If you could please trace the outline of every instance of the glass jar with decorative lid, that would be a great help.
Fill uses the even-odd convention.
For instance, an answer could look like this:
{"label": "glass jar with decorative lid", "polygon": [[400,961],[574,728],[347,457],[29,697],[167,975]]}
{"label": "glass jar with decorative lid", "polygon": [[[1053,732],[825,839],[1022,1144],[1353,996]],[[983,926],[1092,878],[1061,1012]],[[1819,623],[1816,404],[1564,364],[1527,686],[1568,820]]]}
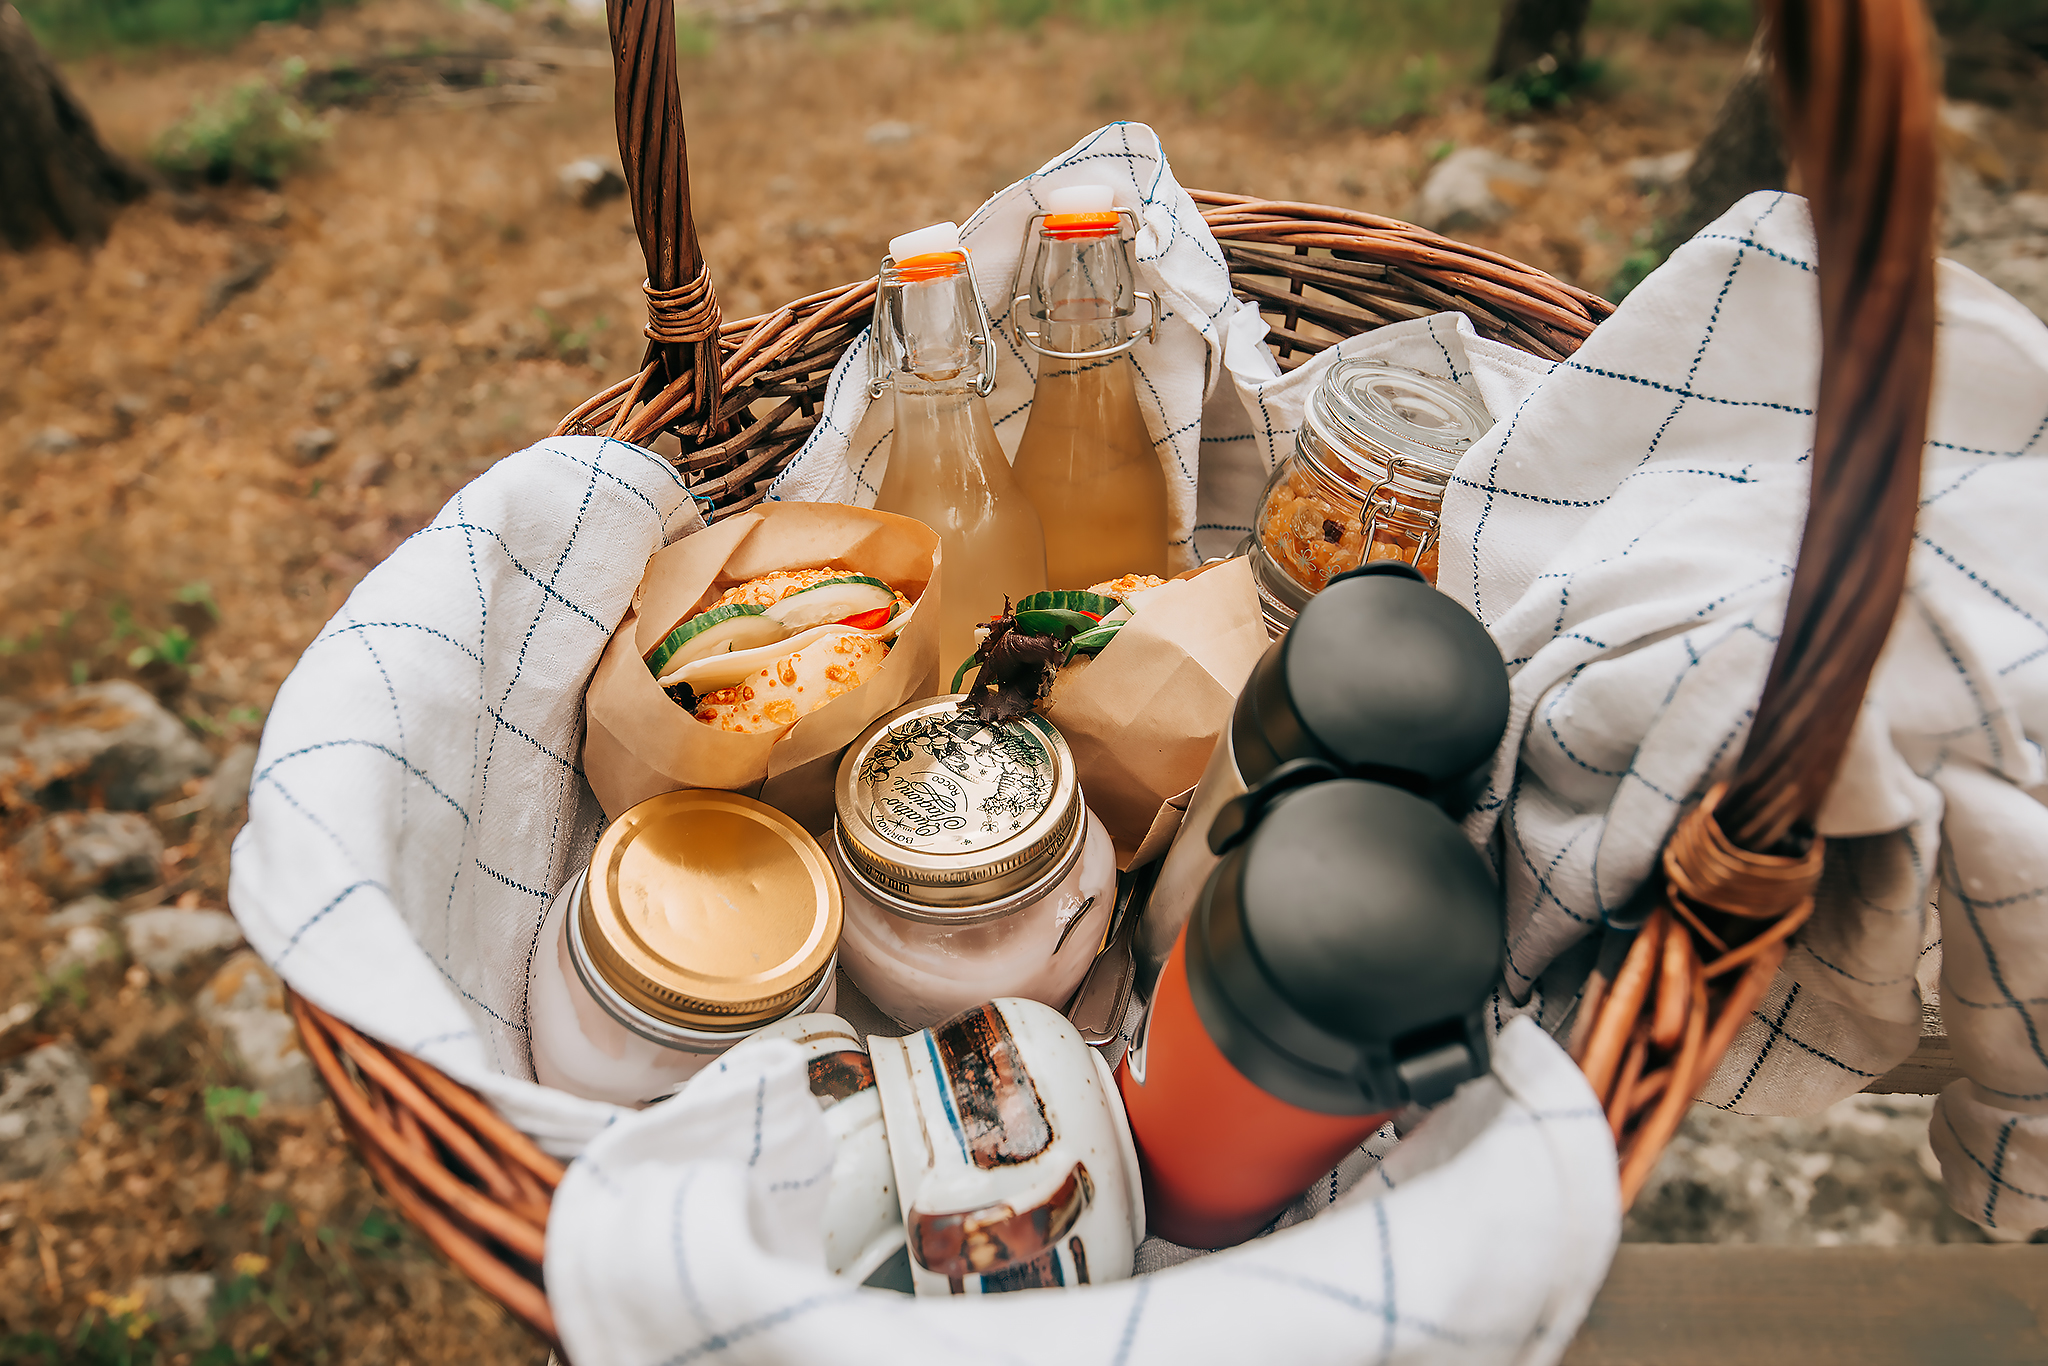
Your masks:
{"label": "glass jar with decorative lid", "polygon": [[1054,725],[1035,713],[1015,721],[984,723],[954,695],[913,703],[878,720],[849,748],[838,771],[833,849],[846,911],[840,955],[848,977],[874,1005],[909,1028],[923,1028],[998,997],[1021,997],[1064,1008],[1102,946],[1115,900],[1115,853],[1106,830],[1085,804],[1071,750]]}

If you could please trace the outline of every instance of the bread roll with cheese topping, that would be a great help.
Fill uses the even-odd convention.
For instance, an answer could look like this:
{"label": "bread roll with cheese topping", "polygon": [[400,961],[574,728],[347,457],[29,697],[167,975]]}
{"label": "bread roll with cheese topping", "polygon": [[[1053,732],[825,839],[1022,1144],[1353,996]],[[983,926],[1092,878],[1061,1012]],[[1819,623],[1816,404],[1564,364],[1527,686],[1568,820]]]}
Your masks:
{"label": "bread roll with cheese topping", "polygon": [[762,669],[742,683],[702,695],[694,714],[697,720],[739,734],[757,734],[785,728],[804,715],[867,681],[880,667],[888,652],[888,644],[876,636],[851,629],[820,639]]}

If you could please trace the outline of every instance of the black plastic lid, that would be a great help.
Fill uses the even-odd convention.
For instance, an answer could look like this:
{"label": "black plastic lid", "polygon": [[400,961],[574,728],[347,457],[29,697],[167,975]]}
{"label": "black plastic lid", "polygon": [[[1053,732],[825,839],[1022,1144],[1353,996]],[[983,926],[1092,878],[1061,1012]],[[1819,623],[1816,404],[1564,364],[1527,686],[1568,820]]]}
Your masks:
{"label": "black plastic lid", "polygon": [[1360,1115],[1437,1102],[1489,1065],[1483,1007],[1501,972],[1504,925],[1501,897],[1487,864],[1455,825],[1435,805],[1386,784],[1339,778],[1290,790],[1265,809],[1248,838],[1220,860],[1188,924],[1185,954],[1192,999],[1208,1033],[1233,1066],[1268,1093],[1299,1107],[1327,1114]]}
{"label": "black plastic lid", "polygon": [[1498,648],[1473,615],[1399,561],[1376,561],[1335,578],[1305,605],[1291,630],[1266,651],[1232,713],[1232,743],[1241,778],[1251,788],[1288,760],[1315,759],[1428,796],[1455,814],[1468,806],[1475,779],[1481,782],[1505,727],[1509,704],[1509,682]]}

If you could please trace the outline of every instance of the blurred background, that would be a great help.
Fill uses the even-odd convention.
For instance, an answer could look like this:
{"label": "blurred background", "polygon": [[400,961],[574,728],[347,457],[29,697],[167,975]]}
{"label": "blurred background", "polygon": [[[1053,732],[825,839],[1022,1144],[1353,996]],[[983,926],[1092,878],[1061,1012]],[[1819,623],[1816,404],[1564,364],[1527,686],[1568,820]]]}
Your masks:
{"label": "blurred background", "polygon": [[[643,268],[618,172],[603,8],[578,0],[21,0],[0,7],[0,1030],[0,1362],[542,1362],[547,1354],[409,1231],[353,1158],[291,1037],[279,990],[224,916],[227,860],[266,707],[298,654],[362,575],[471,477],[638,363]],[[1099,124],[1129,118],[1157,127],[1183,185],[1345,206],[1422,222],[1618,299],[1673,247],[1748,190],[1789,183],[1754,61],[1749,0],[677,0],[682,89],[699,229],[728,319],[871,273],[889,235],[972,208]],[[1803,1122],[1696,1114],[1631,1217],[1632,1238],[1825,1243],[1978,1240],[1931,1184],[1923,1099],[1872,1095]],[[2048,315],[2048,0],[1940,0],[1945,251]]]}

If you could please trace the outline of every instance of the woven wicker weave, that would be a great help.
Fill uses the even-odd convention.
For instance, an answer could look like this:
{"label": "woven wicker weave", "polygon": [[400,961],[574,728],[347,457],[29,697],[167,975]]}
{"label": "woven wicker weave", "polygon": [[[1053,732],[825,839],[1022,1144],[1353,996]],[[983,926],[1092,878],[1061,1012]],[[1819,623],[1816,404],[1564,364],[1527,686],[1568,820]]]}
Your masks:
{"label": "woven wicker weave", "polygon": [[[1916,0],[1770,0],[1780,82],[1818,233],[1824,348],[1812,503],[1781,642],[1735,780],[1687,818],[1666,854],[1672,892],[1612,985],[1595,978],[1575,1045],[1623,1140],[1625,1193],[1631,1197],[1772,973],[1810,898],[1819,855],[1811,829],[1899,600],[1913,520],[1932,361],[1933,100],[1925,22]],[[620,144],[649,276],[649,346],[641,368],[566,415],[556,434],[605,433],[644,446],[665,430],[683,440],[677,464],[714,521],[754,505],[814,427],[829,373],[871,313],[873,279],[810,295],[759,317],[723,323],[696,243],[677,95],[671,0],[610,0]],[[1613,306],[1528,266],[1399,221],[1339,208],[1192,191],[1228,259],[1237,293],[1263,310],[1280,364],[1289,369],[1345,337],[1434,311],[1462,310],[1481,334],[1554,360],[1570,356]],[[545,1340],[558,1341],[539,1273],[547,1206],[562,1169],[470,1092],[421,1062],[368,1039],[301,999],[294,1002],[304,1040],[362,1154],[394,1200],[432,1242]]]}

